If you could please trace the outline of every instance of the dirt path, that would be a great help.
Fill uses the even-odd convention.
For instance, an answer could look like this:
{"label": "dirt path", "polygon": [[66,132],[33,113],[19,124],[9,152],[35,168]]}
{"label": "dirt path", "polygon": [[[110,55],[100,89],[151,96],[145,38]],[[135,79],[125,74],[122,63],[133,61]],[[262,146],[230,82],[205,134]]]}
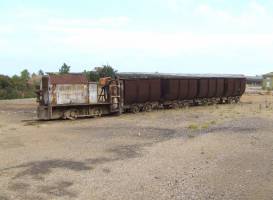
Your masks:
{"label": "dirt path", "polygon": [[35,119],[35,100],[24,100],[0,101],[0,200],[13,199],[63,199],[165,199],[273,199],[273,96],[244,96],[242,104],[199,107],[193,107],[188,109],[156,111],[151,113],[127,114],[117,117],[109,117],[71,121],[56,121],[39,123],[31,121],[23,121]]}

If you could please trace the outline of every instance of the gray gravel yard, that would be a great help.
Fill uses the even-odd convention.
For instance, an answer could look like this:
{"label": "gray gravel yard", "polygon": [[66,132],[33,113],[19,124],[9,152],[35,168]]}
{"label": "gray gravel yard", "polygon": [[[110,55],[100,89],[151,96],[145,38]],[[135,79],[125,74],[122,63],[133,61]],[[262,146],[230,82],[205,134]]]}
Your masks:
{"label": "gray gravel yard", "polygon": [[9,200],[18,199],[22,200],[73,199],[121,199],[128,200],[153,199],[157,200],[175,199],[273,199],[273,96],[261,95],[245,95],[240,104],[192,107],[178,110],[162,110],[149,113],[125,114],[118,117],[112,116],[66,121],[35,122],[35,100],[22,100],[0,101],[0,200]]}

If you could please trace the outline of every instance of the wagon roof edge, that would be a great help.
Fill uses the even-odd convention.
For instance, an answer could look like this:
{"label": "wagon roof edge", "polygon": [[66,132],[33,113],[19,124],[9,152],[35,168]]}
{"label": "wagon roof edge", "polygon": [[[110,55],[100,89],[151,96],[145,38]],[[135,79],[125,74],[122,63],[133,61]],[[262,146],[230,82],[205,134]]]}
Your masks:
{"label": "wagon roof edge", "polygon": [[55,74],[50,73],[44,77],[48,77],[49,79],[50,84],[88,84],[88,80],[84,74],[79,74],[81,73],[76,74],[76,73],[65,74],[59,75],[61,74]]}
{"label": "wagon roof edge", "polygon": [[117,77],[121,79],[138,79],[157,78],[198,78],[239,78],[246,78],[244,75],[240,74],[188,74],[170,73],[144,73],[138,72],[134,73],[128,72],[120,72],[122,73],[117,73]]}

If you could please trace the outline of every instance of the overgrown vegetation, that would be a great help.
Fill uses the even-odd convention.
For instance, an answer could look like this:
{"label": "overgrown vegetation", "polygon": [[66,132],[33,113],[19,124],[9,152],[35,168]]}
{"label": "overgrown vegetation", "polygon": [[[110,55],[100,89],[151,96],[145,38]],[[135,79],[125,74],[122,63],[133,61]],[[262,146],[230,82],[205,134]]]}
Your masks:
{"label": "overgrown vegetation", "polygon": [[[36,92],[39,88],[41,78],[45,73],[41,70],[40,69],[36,75],[36,73],[30,74],[30,72],[26,69],[19,74],[21,75],[15,75],[11,77],[4,75],[0,75],[0,100],[7,99],[28,98],[32,98],[36,97]],[[104,65],[100,67],[95,67],[94,69],[90,71],[86,71],[86,70],[83,72],[87,77],[89,81],[93,81],[97,82],[101,77],[110,77],[114,78],[117,71],[112,67],[109,65]],[[70,73],[71,67],[64,63],[60,68],[58,73],[56,74],[66,74]]]}
{"label": "overgrown vegetation", "polygon": [[93,81],[96,82],[100,79],[98,78],[105,77],[110,77],[114,78],[117,72],[118,71],[114,69],[114,68],[109,65],[102,65],[102,67],[95,67],[93,70],[89,71],[84,71],[84,73],[87,77],[89,81]]}
{"label": "overgrown vegetation", "polygon": [[39,76],[34,73],[31,76],[28,70],[23,70],[19,76],[15,75],[11,77],[3,75],[0,75],[0,99],[5,99],[26,98],[30,98],[35,97],[35,93],[36,89],[39,85],[39,80],[40,82]]}

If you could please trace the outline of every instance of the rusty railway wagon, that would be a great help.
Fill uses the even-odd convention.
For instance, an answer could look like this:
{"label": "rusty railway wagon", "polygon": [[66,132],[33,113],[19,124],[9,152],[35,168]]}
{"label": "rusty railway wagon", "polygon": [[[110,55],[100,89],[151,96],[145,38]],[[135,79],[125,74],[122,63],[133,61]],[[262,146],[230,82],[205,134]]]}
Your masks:
{"label": "rusty railway wagon", "polygon": [[100,116],[110,114],[120,114],[123,112],[131,112],[136,113],[142,111],[148,112],[154,109],[165,108],[180,108],[192,105],[235,103],[239,102],[240,98],[245,91],[246,83],[246,78],[241,75],[193,75],[167,74],[119,73],[114,80],[108,77],[100,79],[99,83],[89,82],[83,74],[73,74],[61,75],[51,74],[42,77],[41,85],[38,94],[38,100],[39,104],[37,114],[39,119],[43,120],[58,119],[74,119],[78,117]]}

